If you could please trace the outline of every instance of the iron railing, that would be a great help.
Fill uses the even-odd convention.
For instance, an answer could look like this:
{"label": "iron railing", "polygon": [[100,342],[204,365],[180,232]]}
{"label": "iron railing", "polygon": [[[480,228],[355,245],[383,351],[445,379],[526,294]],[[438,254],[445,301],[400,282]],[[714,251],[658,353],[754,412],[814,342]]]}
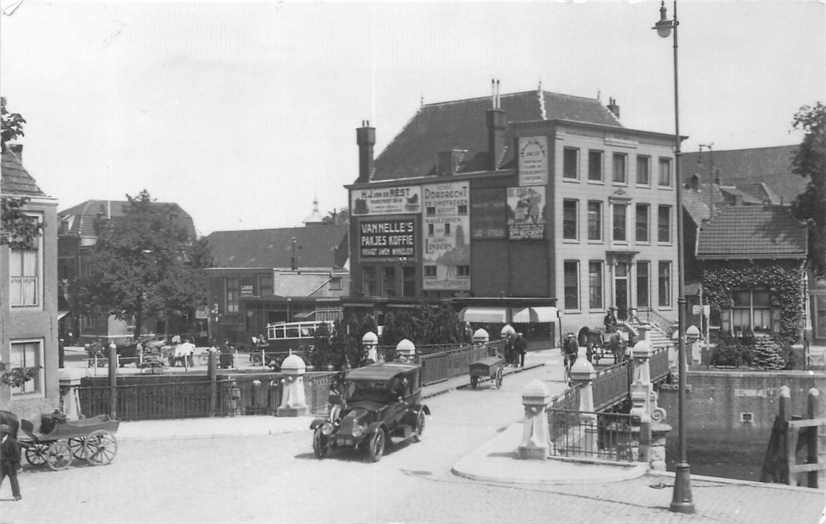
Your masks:
{"label": "iron railing", "polygon": [[597,375],[593,383],[593,396],[594,408],[599,411],[622,401],[629,396],[630,388],[633,378],[633,364],[627,361],[625,361],[597,371]]}
{"label": "iron railing", "polygon": [[591,458],[624,462],[635,462],[638,457],[638,444],[633,430],[630,414],[613,413],[585,412],[552,408],[547,410],[550,433],[550,455],[555,456]]}

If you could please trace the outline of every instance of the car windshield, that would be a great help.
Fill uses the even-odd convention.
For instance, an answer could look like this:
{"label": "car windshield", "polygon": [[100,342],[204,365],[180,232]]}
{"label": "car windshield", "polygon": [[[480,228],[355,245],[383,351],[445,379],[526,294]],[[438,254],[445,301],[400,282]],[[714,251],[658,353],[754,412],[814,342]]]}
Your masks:
{"label": "car windshield", "polygon": [[388,389],[386,381],[359,381],[350,381],[349,392],[349,401],[355,401],[366,400],[385,403],[396,400],[391,390]]}

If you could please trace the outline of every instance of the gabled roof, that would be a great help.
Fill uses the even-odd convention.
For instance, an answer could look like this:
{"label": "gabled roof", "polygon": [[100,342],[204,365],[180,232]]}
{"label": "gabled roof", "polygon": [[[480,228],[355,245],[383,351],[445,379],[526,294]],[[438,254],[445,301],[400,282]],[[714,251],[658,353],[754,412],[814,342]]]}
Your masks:
{"label": "gabled roof", "polygon": [[748,206],[730,206],[722,209],[710,221],[703,225],[698,233],[696,255],[698,259],[766,259],[777,258],[800,259],[806,258],[808,231],[806,226],[792,216],[788,206],[764,206],[750,205]]}
{"label": "gabled roof", "polygon": [[35,180],[26,170],[23,166],[19,156],[11,151],[11,146],[6,151],[2,152],[2,163],[0,167],[0,193],[5,194],[9,194],[35,196],[46,196],[46,194],[40,189]]}
{"label": "gabled roof", "polygon": [[293,251],[293,238],[295,238],[295,254],[298,267],[329,268],[343,266],[348,256],[347,235],[348,225],[313,225],[305,227],[230,231],[216,231],[207,236],[215,268],[245,268],[249,267],[270,268],[290,268]]}
{"label": "gabled roof", "polygon": [[[484,170],[488,164],[488,134],[485,114],[491,107],[491,97],[484,97],[443,102],[424,105],[376,159],[373,180],[386,180],[431,175],[438,152],[456,149],[467,150],[465,171]],[[517,122],[560,119],[622,127],[613,114],[596,99],[535,90],[501,95],[501,108],[505,112],[508,122]],[[513,155],[511,151],[499,151],[496,156],[504,166]],[[506,140],[507,145],[513,140]]]}
{"label": "gabled roof", "polygon": [[[63,225],[60,232],[61,235],[76,235],[88,237],[96,237],[95,222],[99,217],[108,218],[115,220],[123,218],[127,213],[130,205],[129,201],[101,200],[88,200],[69,208],[58,212],[58,217]],[[186,230],[190,238],[194,239],[198,237],[191,216],[176,203],[164,202],[152,202],[151,205],[166,209],[170,213],[175,216],[175,220]]]}
{"label": "gabled roof", "polygon": [[719,168],[720,184],[725,185],[732,185],[754,196],[759,202],[767,198],[774,204],[790,204],[796,196],[805,190],[807,179],[792,173],[792,159],[798,148],[796,145],[715,151],[710,154],[704,151],[700,157],[703,163],[699,168],[697,162],[699,153],[681,153],[681,167],[682,173],[694,173],[700,170],[700,179],[704,184],[714,177],[708,172],[712,163],[716,172]]}

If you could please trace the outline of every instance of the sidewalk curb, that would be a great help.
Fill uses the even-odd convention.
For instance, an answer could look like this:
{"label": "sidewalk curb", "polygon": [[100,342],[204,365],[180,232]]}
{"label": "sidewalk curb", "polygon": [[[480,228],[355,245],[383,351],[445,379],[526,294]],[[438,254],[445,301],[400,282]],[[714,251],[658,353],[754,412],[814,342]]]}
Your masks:
{"label": "sidewalk curb", "polygon": [[[766,483],[762,482],[704,475],[698,475],[691,473],[691,480],[695,481],[744,486],[759,488],[765,488],[779,490],[789,490],[797,492],[804,492],[820,494],[826,494],[822,488],[813,488],[802,486],[796,486],[778,483]],[[675,474],[673,471],[649,470],[648,475],[654,477],[659,477],[674,478]]]}

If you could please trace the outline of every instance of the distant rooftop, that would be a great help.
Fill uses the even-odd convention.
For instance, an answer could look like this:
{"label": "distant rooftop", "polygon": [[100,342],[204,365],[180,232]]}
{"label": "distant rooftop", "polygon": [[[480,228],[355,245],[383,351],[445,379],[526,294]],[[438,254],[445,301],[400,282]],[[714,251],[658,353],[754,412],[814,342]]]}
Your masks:
{"label": "distant rooftop", "polygon": [[31,196],[46,196],[46,194],[40,189],[35,180],[27,171],[23,166],[21,158],[18,153],[13,151],[18,148],[14,144],[10,144],[7,149],[2,154],[2,164],[0,167],[0,193]]}
{"label": "distant rooftop", "polygon": [[725,207],[700,229],[698,236],[696,255],[698,259],[769,259],[773,258],[800,259],[806,258],[808,231],[806,226],[792,216],[789,207],[783,206],[742,205]]}
{"label": "distant rooftop", "polygon": [[[63,224],[60,234],[77,235],[87,237],[96,237],[95,222],[99,217],[117,219],[124,217],[129,209],[130,202],[117,200],[88,200],[67,209],[58,212],[58,217]],[[190,238],[197,238],[193,221],[190,215],[176,203],[164,202],[152,202],[153,206],[167,209],[187,232]]]}
{"label": "distant rooftop", "polygon": [[346,263],[348,254],[347,235],[348,225],[310,225],[305,227],[226,231],[216,231],[207,236],[215,268],[291,268],[293,253],[298,267],[325,268],[342,267]]}

